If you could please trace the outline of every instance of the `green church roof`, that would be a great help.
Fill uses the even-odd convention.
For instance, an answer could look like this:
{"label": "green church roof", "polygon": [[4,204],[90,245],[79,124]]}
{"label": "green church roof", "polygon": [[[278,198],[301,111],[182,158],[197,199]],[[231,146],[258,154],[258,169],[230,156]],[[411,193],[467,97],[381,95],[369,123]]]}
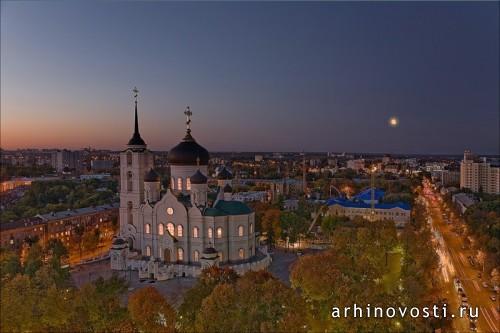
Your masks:
{"label": "green church roof", "polygon": [[208,208],[204,210],[204,215],[209,216],[217,216],[238,215],[244,215],[252,213],[252,211],[245,203],[238,201],[229,201],[219,200],[216,205],[212,208]]}

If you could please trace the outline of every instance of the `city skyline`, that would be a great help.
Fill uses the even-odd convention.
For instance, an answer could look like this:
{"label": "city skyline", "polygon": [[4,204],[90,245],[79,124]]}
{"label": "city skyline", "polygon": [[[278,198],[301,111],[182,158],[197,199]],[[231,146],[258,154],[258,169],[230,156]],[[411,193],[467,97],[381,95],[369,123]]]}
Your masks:
{"label": "city skyline", "polygon": [[[139,89],[139,122],[141,135],[152,150],[170,150],[183,136],[185,128],[183,111],[188,104],[193,111],[193,136],[211,151],[332,151],[416,154],[461,154],[465,148],[481,154],[495,154],[499,151],[498,50],[498,3],[394,3],[390,4],[346,3],[218,3],[206,4],[174,3],[2,3],[1,144],[2,149],[25,148],[78,148],[89,147],[122,150],[133,131],[133,86]],[[389,124],[391,116],[400,119],[396,127]]]}

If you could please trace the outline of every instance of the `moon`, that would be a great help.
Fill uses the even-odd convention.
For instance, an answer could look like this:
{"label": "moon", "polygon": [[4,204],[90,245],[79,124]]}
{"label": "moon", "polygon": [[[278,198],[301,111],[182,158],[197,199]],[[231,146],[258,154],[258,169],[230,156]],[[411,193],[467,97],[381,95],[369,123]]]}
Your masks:
{"label": "moon", "polygon": [[399,120],[398,118],[393,116],[389,118],[388,122],[391,127],[397,127],[399,124]]}

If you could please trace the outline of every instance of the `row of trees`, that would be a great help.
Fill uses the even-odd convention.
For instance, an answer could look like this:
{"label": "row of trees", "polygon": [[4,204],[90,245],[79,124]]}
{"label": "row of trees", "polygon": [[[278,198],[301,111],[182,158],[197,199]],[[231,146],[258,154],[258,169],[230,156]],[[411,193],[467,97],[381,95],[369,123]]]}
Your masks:
{"label": "row of trees", "polygon": [[[436,274],[438,266],[438,258],[431,244],[431,235],[426,224],[417,216],[399,235],[391,221],[381,221],[371,222],[358,218],[351,221],[343,218],[327,218],[322,221],[322,230],[328,233],[332,241],[332,248],[320,253],[301,257],[293,266],[291,274],[292,286],[301,292],[308,306],[309,324],[313,331],[364,332],[390,332],[411,331],[420,332],[431,331],[435,328],[448,326],[450,322],[432,321],[421,318],[400,318],[396,319],[384,318],[331,318],[331,306],[344,307],[352,307],[355,302],[360,307],[373,306],[387,307],[404,306],[427,306],[440,303],[440,299],[436,292]],[[401,264],[390,265],[390,257],[401,258]],[[423,207],[415,207],[422,214]],[[395,274],[397,279],[391,279]]]}
{"label": "row of trees", "polygon": [[267,239],[268,243],[273,246],[279,241],[289,244],[298,242],[305,234],[311,222],[311,213],[314,209],[304,200],[299,200],[298,209],[291,211],[283,211],[282,207],[283,203],[281,199],[279,201],[273,204],[265,203],[257,203],[253,205],[256,216],[257,227]]}
{"label": "row of trees", "polygon": [[18,202],[12,207],[1,212],[0,217],[1,221],[6,221],[15,220],[21,218],[34,216],[40,214],[84,207],[109,203],[115,199],[117,188],[117,183],[113,181],[88,180],[79,182],[68,180],[53,180],[55,181],[33,182],[30,188]]}
{"label": "row of trees", "polygon": [[[482,201],[468,208],[465,214],[465,221],[468,226],[468,229],[474,237],[475,241],[474,244],[476,248],[483,255],[478,257],[480,257],[485,271],[490,272],[494,272],[495,277],[500,270],[500,196],[484,196]],[[498,284],[500,281],[496,281]]]}
{"label": "row of trees", "polygon": [[305,302],[296,292],[264,271],[248,273],[240,277],[231,269],[214,267],[204,270],[197,283],[185,296],[184,301],[177,312],[154,287],[141,288],[134,292],[124,301],[127,286],[124,280],[114,276],[107,280],[101,278],[78,289],[73,286],[66,268],[61,268],[60,262],[68,253],[57,240],[44,250],[35,243],[31,248],[23,265],[19,262],[19,258],[10,252],[3,251],[0,258],[1,270],[0,323],[2,332],[181,332],[305,332],[307,328],[307,316]]}

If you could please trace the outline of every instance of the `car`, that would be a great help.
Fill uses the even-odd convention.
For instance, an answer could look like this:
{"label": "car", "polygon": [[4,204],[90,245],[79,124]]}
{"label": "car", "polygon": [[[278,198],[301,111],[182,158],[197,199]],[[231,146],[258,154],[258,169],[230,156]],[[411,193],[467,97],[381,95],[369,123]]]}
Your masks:
{"label": "car", "polygon": [[465,294],[464,293],[464,291],[461,286],[457,288],[457,291],[459,295]]}
{"label": "car", "polygon": [[482,274],[480,271],[477,275],[478,278],[482,278]]}
{"label": "car", "polygon": [[460,307],[465,308],[467,309],[469,306],[470,305],[466,302],[463,302],[463,300]]}
{"label": "car", "polygon": [[469,325],[470,325],[469,327],[471,332],[475,332],[477,331],[477,327],[475,323],[476,322],[470,322]]}
{"label": "car", "polygon": [[491,301],[495,302],[496,300],[496,295],[490,295],[490,297],[488,297],[492,300]]}
{"label": "car", "polygon": [[462,303],[467,303],[468,302],[468,298],[464,295],[462,295],[461,299]]}
{"label": "car", "polygon": [[488,288],[489,287],[487,282],[482,282],[482,286],[485,288]]}
{"label": "car", "polygon": [[303,255],[303,251],[299,250],[298,250],[296,254],[298,255],[296,256],[302,256]]}

